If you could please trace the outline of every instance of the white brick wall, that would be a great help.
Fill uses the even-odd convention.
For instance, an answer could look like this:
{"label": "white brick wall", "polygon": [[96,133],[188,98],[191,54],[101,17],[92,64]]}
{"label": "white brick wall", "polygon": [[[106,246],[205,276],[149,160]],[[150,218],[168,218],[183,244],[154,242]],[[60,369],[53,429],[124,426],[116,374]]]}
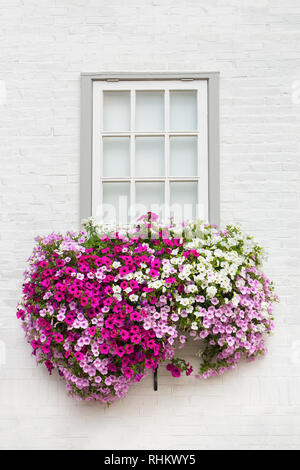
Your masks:
{"label": "white brick wall", "polygon": [[[300,226],[299,217],[300,5],[298,0],[205,0],[0,0],[0,166],[1,235],[0,258],[1,267],[0,288],[0,339],[6,350],[5,364],[0,366],[0,448],[6,448],[200,448],[297,448],[300,442],[300,387],[299,246]],[[50,378],[44,370],[36,367],[15,316],[15,308],[20,292],[22,274],[36,234],[76,227],[78,222],[79,180],[79,72],[134,71],[187,71],[221,71],[221,223],[235,222],[256,235],[267,247],[270,256],[265,270],[276,282],[282,303],[276,308],[277,327],[269,343],[270,354],[263,360],[245,365],[223,377],[204,382],[183,379],[175,381],[161,372],[158,392],[153,392],[150,378],[132,390],[127,398],[108,409],[98,405],[82,404],[66,397],[63,384],[57,378]]]}

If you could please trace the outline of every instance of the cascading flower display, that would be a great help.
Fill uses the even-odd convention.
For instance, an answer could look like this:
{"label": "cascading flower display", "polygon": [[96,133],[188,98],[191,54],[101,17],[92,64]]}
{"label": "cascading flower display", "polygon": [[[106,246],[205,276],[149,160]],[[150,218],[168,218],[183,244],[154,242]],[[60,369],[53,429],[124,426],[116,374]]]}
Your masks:
{"label": "cascading flower display", "polygon": [[81,233],[54,234],[38,238],[25,275],[22,298],[17,308],[17,317],[21,319],[26,336],[38,363],[44,363],[51,374],[54,368],[64,378],[68,392],[79,399],[100,401],[109,404],[126,395],[130,386],[139,381],[164,360],[168,361],[167,369],[175,378],[184,373],[192,375],[193,369],[183,358],[176,357],[175,349],[182,348],[188,336],[201,341],[202,357],[198,379],[220,374],[237,366],[242,357],[252,360],[265,352],[264,336],[273,329],[272,309],[274,301],[278,300],[273,285],[259,269],[263,258],[262,248],[249,236],[245,235],[236,227],[228,226],[222,231],[213,226],[199,222],[165,226],[159,224],[157,215],[150,212],[138,220],[137,225],[120,227],[97,226],[92,220],[87,220]]}

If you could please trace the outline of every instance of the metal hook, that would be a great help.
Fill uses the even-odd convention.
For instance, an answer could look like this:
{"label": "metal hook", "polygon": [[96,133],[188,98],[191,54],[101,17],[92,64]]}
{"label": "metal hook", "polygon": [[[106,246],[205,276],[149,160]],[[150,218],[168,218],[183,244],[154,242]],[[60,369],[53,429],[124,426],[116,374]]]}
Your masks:
{"label": "metal hook", "polygon": [[158,387],[158,366],[154,371],[153,375],[153,379],[154,391],[157,391]]}

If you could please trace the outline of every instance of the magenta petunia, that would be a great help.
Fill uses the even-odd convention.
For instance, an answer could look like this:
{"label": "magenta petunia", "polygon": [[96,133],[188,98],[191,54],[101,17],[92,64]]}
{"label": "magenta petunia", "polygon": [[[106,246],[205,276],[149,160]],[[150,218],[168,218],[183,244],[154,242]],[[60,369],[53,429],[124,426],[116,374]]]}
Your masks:
{"label": "magenta petunia", "polygon": [[54,335],[54,339],[57,343],[61,343],[64,339],[63,335],[59,333],[55,333]]}

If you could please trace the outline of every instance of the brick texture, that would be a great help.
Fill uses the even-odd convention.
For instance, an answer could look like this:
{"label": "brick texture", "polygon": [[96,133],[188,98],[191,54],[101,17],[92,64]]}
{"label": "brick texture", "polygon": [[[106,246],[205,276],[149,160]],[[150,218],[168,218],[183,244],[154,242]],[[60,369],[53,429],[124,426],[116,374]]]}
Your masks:
{"label": "brick texture", "polygon": [[[300,3],[296,0],[243,0],[56,0],[0,0],[0,204],[0,265],[0,448],[125,448],[201,449],[220,448],[298,448],[300,440],[300,320],[299,314],[300,262],[299,172],[300,50]],[[175,380],[160,372],[158,393],[153,392],[151,378],[133,388],[126,399],[109,408],[77,402],[65,396],[64,385],[41,368],[36,367],[15,316],[15,307],[19,297],[23,273],[36,234],[78,227],[79,213],[79,127],[80,105],[79,72],[136,71],[221,71],[220,105],[221,121],[221,225],[233,222],[252,233],[266,246],[269,256],[265,269],[276,283],[281,303],[276,309],[276,331],[268,341],[269,353],[265,359],[243,365],[232,373],[203,383],[190,379]],[[186,355],[192,355],[195,349],[192,343]]]}

